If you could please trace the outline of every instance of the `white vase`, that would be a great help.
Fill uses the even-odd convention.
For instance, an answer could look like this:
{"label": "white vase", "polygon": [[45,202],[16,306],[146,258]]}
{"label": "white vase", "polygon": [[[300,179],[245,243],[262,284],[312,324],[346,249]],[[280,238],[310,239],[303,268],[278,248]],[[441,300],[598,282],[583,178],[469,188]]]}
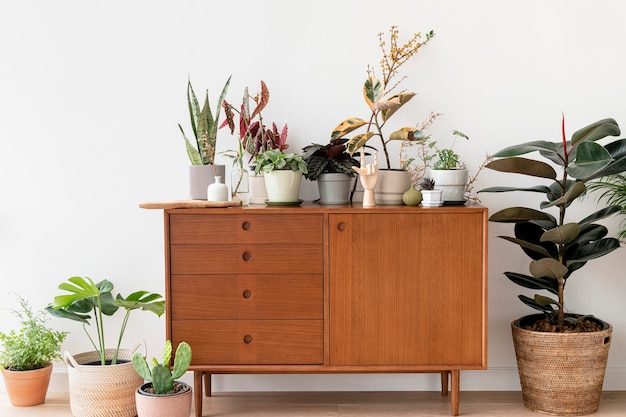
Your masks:
{"label": "white vase", "polygon": [[227,185],[222,182],[222,176],[215,176],[215,181],[207,187],[207,201],[219,202],[224,201],[228,201],[228,189]]}
{"label": "white vase", "polygon": [[225,165],[191,165],[189,168],[189,198],[193,200],[207,200],[207,187],[214,182],[214,177],[218,175],[224,178],[225,174]]}
{"label": "white vase", "polygon": [[274,171],[264,173],[265,183],[269,202],[280,203],[297,202],[299,199],[299,193],[302,176],[302,172],[289,169],[287,170],[272,170]]}
{"label": "white vase", "polygon": [[402,195],[411,185],[408,171],[397,169],[380,169],[378,173],[378,181],[375,190],[375,194],[376,204],[383,205],[403,205]]}
{"label": "white vase", "polygon": [[441,189],[443,192],[443,200],[446,201],[459,202],[465,200],[465,190],[468,179],[468,169],[438,170],[431,169],[429,174],[431,179],[435,180],[435,185],[437,189]]}

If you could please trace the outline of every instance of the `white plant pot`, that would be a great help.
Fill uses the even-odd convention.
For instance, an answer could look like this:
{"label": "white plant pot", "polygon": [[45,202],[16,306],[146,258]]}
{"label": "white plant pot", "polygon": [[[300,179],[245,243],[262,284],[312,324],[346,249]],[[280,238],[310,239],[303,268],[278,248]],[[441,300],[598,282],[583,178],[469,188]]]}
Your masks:
{"label": "white plant pot", "polygon": [[411,185],[410,178],[408,171],[396,169],[388,170],[380,169],[378,173],[378,181],[375,190],[375,194],[376,204],[383,205],[403,205],[402,195],[408,190]]}
{"label": "white plant pot", "polygon": [[443,190],[421,190],[422,196],[422,200],[421,205],[424,207],[438,207],[443,205]]}
{"label": "white plant pot", "polygon": [[468,169],[438,170],[431,169],[429,174],[430,178],[434,180],[436,188],[443,191],[443,200],[457,202],[465,200],[465,190],[468,180]]}
{"label": "white plant pot", "polygon": [[290,170],[272,170],[274,171],[264,173],[265,183],[268,197],[268,201],[276,203],[295,202],[299,201],[299,194],[302,177],[302,172]]}

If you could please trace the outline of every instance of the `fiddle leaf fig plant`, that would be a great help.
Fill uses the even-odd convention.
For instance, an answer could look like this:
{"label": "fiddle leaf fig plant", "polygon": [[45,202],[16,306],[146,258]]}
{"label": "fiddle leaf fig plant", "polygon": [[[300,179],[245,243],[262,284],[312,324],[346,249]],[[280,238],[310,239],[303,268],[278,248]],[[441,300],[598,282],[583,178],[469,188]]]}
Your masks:
{"label": "fiddle leaf fig plant", "polygon": [[[561,127],[561,141],[553,142],[540,140],[523,143],[505,148],[493,155],[494,159],[486,167],[496,171],[518,174],[534,179],[539,178],[547,183],[519,187],[503,186],[486,188],[479,192],[511,192],[516,191],[536,193],[545,195],[545,200],[541,202],[539,209],[518,206],[503,209],[491,215],[489,221],[514,224],[514,236],[498,236],[503,239],[519,246],[531,260],[528,272],[504,272],[505,276],[514,283],[529,289],[547,291],[548,296],[537,294],[533,298],[519,294],[519,299],[526,305],[543,313],[550,326],[550,331],[586,331],[581,320],[566,314],[565,287],[571,275],[592,260],[605,256],[620,246],[618,239],[607,237],[608,229],[597,221],[620,211],[620,206],[609,206],[591,213],[579,220],[569,219],[568,208],[584,194],[589,181],[626,171],[626,139],[617,139],[600,144],[598,140],[620,135],[620,128],[615,120],[609,118],[595,122],[576,131],[568,141],[566,137],[564,118]],[[544,160],[520,157],[535,152]]]}
{"label": "fiddle leaf fig plant", "polygon": [[152,366],[150,366],[144,357],[139,353],[135,353],[132,359],[133,365],[138,374],[147,381],[152,382],[154,392],[158,394],[166,394],[173,391],[175,380],[184,375],[191,363],[192,357],[192,351],[190,346],[187,342],[182,342],[177,346],[174,362],[173,369],[171,369],[169,364],[171,359],[172,351],[172,345],[170,340],[167,340],[164,348],[162,361],[160,364],[156,358],[152,358]]}
{"label": "fiddle leaf fig plant", "polygon": [[[131,311],[136,310],[150,311],[160,317],[165,311],[165,302],[162,295],[145,291],[136,291],[124,298],[121,294],[113,295],[114,284],[107,280],[103,280],[96,284],[88,277],[73,276],[67,282],[61,283],[58,288],[67,292],[67,293],[55,297],[53,302],[45,309],[53,316],[77,321],[83,324],[83,329],[95,349],[99,353],[101,365],[105,365],[107,361],[105,355],[105,339],[104,316],[112,316],[121,308],[126,311],[121,326],[115,351],[111,364],[116,364],[121,343]],[[96,338],[92,337],[87,327],[91,324],[92,318],[95,324]]]}

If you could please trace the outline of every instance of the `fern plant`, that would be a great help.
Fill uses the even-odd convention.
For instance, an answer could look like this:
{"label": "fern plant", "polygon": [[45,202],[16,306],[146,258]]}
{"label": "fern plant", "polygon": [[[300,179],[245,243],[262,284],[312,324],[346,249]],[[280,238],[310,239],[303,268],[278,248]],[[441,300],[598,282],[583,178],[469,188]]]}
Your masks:
{"label": "fern plant", "polygon": [[[616,206],[620,208],[619,215],[626,215],[626,174],[622,173],[605,177],[587,184],[587,189],[591,192],[596,191],[601,192],[598,200],[606,200],[608,206]],[[620,222],[620,229],[617,236],[621,239],[626,239],[626,218]]]}

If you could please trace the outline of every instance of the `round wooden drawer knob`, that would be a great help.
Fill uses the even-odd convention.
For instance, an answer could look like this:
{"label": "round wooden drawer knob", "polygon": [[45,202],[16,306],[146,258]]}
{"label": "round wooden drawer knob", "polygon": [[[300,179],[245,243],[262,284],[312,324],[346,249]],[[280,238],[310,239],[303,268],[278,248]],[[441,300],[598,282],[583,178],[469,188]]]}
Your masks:
{"label": "round wooden drawer knob", "polygon": [[347,228],[347,224],[345,222],[342,222],[338,223],[337,227],[339,231],[345,231]]}
{"label": "round wooden drawer knob", "polygon": [[247,262],[248,261],[250,261],[252,259],[252,255],[248,252],[244,252],[242,256],[242,259]]}
{"label": "round wooden drawer knob", "polygon": [[245,220],[242,224],[242,230],[247,231],[249,231],[251,229],[251,225],[250,222],[246,221]]}
{"label": "round wooden drawer knob", "polygon": [[253,340],[252,336],[250,335],[245,335],[243,339],[244,343],[247,344],[251,344]]}
{"label": "round wooden drawer knob", "polygon": [[253,293],[249,290],[244,290],[242,294],[243,298],[247,299],[251,298],[252,294]]}

